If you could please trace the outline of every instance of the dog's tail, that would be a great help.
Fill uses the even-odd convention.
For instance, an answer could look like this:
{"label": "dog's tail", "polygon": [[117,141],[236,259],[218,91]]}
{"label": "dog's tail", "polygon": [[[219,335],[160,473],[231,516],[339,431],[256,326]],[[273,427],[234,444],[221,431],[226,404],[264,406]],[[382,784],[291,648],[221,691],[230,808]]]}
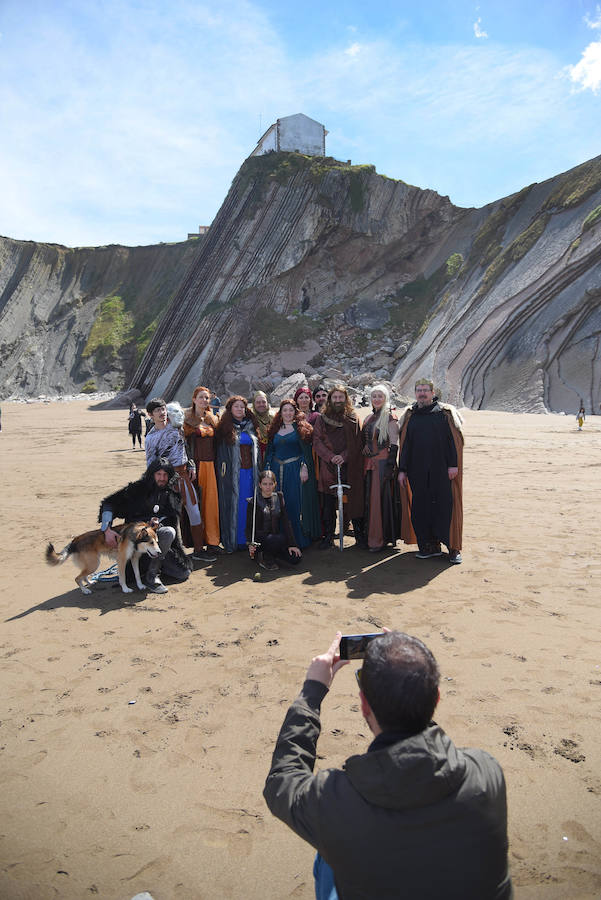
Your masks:
{"label": "dog's tail", "polygon": [[65,546],[61,552],[57,554],[52,543],[49,542],[45,552],[45,557],[47,564],[55,566],[63,563],[73,551],[72,542]]}

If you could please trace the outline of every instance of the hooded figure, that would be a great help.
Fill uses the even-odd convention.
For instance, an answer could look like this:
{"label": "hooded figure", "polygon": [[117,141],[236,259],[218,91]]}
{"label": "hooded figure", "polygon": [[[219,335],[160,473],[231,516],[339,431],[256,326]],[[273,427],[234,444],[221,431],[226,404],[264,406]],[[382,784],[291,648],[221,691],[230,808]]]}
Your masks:
{"label": "hooded figure", "polygon": [[126,522],[147,521],[156,516],[159,520],[157,532],[162,557],[150,561],[145,580],[150,589],[158,594],[166,591],[159,578],[160,571],[177,581],[187,580],[190,571],[179,534],[179,517],[182,506],[181,496],[176,487],[178,477],[172,465],[163,457],[152,462],[142,477],[103,499],[100,505],[98,521],[102,523],[102,530],[106,532],[115,518],[122,519]]}

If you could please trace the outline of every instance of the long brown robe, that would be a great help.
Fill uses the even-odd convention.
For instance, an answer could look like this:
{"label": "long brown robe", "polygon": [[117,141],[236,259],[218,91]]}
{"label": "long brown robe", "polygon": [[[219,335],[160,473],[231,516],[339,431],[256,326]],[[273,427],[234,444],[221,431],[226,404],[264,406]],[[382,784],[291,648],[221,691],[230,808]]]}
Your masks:
{"label": "long brown robe", "polygon": [[328,423],[323,414],[317,418],[313,427],[313,446],[320,459],[318,490],[326,495],[337,496],[330,486],[338,483],[337,466],[331,463],[332,456],[340,454],[344,458],[346,466],[346,479],[351,488],[344,493],[347,498],[345,505],[345,517],[349,519],[359,519],[363,517],[364,509],[364,488],[362,447],[363,443],[358,417],[344,415],[341,426],[337,427]]}
{"label": "long brown robe", "polygon": [[[456,409],[449,404],[438,402],[442,409],[449,425],[457,453],[458,469],[458,475],[451,481],[452,501],[452,513],[449,537],[449,549],[462,550],[463,511],[462,490],[463,468],[463,452],[464,440],[461,428],[461,419]],[[401,505],[402,509],[401,532],[401,539],[408,544],[417,544],[417,539],[411,523],[411,510],[412,494],[408,479],[401,489]],[[413,405],[407,407],[401,415],[400,424],[399,455],[402,450],[406,435],[407,427],[413,411]]]}

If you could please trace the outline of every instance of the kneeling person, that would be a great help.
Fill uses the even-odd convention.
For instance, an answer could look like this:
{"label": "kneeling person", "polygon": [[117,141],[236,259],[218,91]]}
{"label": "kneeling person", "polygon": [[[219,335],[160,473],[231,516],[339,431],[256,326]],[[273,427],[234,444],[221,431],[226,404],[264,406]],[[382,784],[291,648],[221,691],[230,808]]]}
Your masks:
{"label": "kneeling person", "polygon": [[259,487],[255,497],[248,499],[246,530],[246,538],[249,545],[249,553],[252,559],[257,558],[260,566],[268,570],[278,569],[275,557],[283,559],[294,565],[301,560],[301,552],[296,543],[291,523],[287,513],[283,494],[276,490],[276,476],[271,470],[264,470],[259,477]]}
{"label": "kneeling person", "polygon": [[145,578],[146,585],[151,593],[164,593],[168,591],[161,581],[160,573],[168,555],[173,563],[169,574],[183,581],[187,579],[189,570],[178,534],[178,519],[182,504],[181,496],[173,486],[177,477],[174,469],[166,459],[156,459],[141,478],[103,499],[101,503],[99,517],[106,542],[110,546],[117,546],[118,533],[111,528],[113,518],[122,518],[125,522],[144,521],[150,522],[154,519],[157,524],[157,535],[161,556],[150,561]]}

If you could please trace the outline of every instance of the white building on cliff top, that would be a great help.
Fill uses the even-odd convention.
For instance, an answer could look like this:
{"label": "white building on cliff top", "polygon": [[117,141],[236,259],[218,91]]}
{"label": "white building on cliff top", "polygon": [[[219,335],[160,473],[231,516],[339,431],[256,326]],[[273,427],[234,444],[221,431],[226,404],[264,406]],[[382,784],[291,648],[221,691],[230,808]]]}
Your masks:
{"label": "white building on cliff top", "polygon": [[262,155],[271,151],[285,151],[298,152],[308,155],[325,156],[325,138],[328,132],[323,125],[303,114],[297,114],[281,118],[270,126],[260,139],[256,147],[250,155],[253,156]]}

